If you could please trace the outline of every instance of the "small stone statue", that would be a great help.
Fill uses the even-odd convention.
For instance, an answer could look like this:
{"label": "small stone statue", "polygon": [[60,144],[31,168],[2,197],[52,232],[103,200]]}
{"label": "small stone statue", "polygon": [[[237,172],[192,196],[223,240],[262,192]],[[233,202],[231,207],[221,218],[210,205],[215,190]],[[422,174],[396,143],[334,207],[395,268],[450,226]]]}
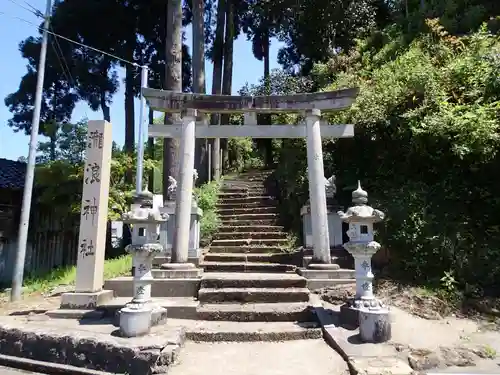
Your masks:
{"label": "small stone statue", "polygon": [[193,187],[195,187],[197,179],[198,179],[198,173],[196,169],[194,169],[193,172]]}
{"label": "small stone statue", "polygon": [[325,176],[325,182],[326,198],[334,198],[334,197],[336,193],[336,185],[335,183],[336,179],[335,175],[332,175],[331,177],[327,179]]}
{"label": "small stone statue", "polygon": [[171,176],[168,177],[169,184],[167,192],[169,197],[169,200],[174,200],[176,199],[177,181]]}

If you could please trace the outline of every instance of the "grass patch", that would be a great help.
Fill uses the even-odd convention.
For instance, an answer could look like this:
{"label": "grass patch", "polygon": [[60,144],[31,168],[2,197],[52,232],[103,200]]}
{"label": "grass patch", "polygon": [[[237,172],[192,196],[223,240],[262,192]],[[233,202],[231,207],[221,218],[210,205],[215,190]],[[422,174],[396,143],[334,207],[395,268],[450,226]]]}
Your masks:
{"label": "grass patch", "polygon": [[[23,286],[23,295],[25,296],[35,294],[43,294],[48,292],[59,285],[72,285],[75,283],[76,273],[76,266],[72,266],[68,267],[63,267],[55,269],[48,273],[41,275],[27,277],[24,281]],[[132,265],[132,259],[130,255],[124,255],[114,259],[106,260],[104,266],[104,278],[106,279],[125,275],[129,275]],[[9,292],[5,292],[3,294],[5,295]]]}

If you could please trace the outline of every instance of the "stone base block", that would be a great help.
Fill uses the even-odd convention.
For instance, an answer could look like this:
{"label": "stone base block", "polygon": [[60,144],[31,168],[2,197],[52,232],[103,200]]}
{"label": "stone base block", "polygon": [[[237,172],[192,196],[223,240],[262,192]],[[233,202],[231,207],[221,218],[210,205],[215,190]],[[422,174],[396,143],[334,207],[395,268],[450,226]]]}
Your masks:
{"label": "stone base block", "polygon": [[114,294],[113,290],[102,290],[95,292],[71,292],[62,294],[61,299],[61,303],[60,308],[64,309],[94,310],[100,305],[108,302],[114,298]]}
{"label": "stone base block", "polygon": [[203,273],[203,269],[194,267],[194,264],[186,263],[178,263],[180,264],[172,263],[165,264],[161,264],[160,269],[153,269],[152,272],[154,279],[175,279],[188,278],[186,279],[195,278],[201,278]]}
{"label": "stone base block", "polygon": [[342,325],[345,325],[354,328],[358,328],[359,326],[359,314],[360,310],[352,305],[350,304],[345,304],[340,307],[340,321]]}
{"label": "stone base block", "polygon": [[152,312],[151,307],[142,306],[140,307],[129,307],[127,306],[120,310],[119,322],[120,332],[121,336],[130,338],[131,337],[135,337],[142,336],[148,334],[151,328],[151,318]]}
{"label": "stone base block", "polygon": [[[196,297],[200,284],[200,280],[199,276],[194,278],[177,278],[167,279],[155,278],[151,283],[152,289],[151,291],[152,297]],[[124,276],[104,281],[106,289],[112,289],[117,297],[128,297],[131,299],[133,295],[133,278],[129,276]],[[155,270],[153,270],[154,275]]]}
{"label": "stone base block", "polygon": [[[164,307],[154,303],[151,303],[138,310],[132,305],[127,305],[116,312],[116,314],[113,323],[114,326],[120,327],[120,331],[124,337],[136,337],[148,333],[150,328],[156,326],[167,323],[167,309]],[[137,332],[141,332],[141,327],[146,327],[146,320],[149,319],[147,332],[137,334]],[[149,311],[149,315],[145,314],[142,314],[143,310]],[[134,334],[133,336],[128,336],[128,332]],[[133,315],[139,310],[139,314]],[[143,315],[148,315],[146,319]]]}
{"label": "stone base block", "polygon": [[348,279],[308,279],[307,282],[307,288],[312,291],[324,288],[332,287],[336,287],[340,285],[345,285],[354,284],[356,280]]}
{"label": "stone base block", "polygon": [[361,308],[359,311],[359,334],[362,341],[366,343],[380,343],[385,342],[391,339],[391,326],[389,310],[385,308],[377,309],[369,309]]}
{"label": "stone base block", "polygon": [[190,270],[196,268],[194,264],[190,263],[163,263],[165,264],[161,264],[160,267],[161,269],[170,270]]}
{"label": "stone base block", "polygon": [[338,265],[334,264],[331,264],[330,267],[326,267],[322,269],[313,269],[309,268],[305,269],[300,269],[299,273],[307,279],[354,279],[355,275],[355,271],[347,269],[340,269]]}
{"label": "stone base block", "polygon": [[97,320],[103,318],[104,314],[104,311],[98,310],[69,309],[58,309],[56,310],[52,310],[45,313],[48,317],[58,319],[95,319]]}
{"label": "stone base block", "polygon": [[[153,265],[154,267],[158,267],[163,264],[166,263],[170,263],[171,261],[171,256],[169,255],[158,255],[160,256],[156,256],[153,260]],[[188,258],[187,263],[194,264],[196,268],[199,264],[200,257],[198,256],[188,256]],[[201,251],[200,249],[200,253],[201,255]]]}
{"label": "stone base block", "polygon": [[132,304],[126,306],[117,312],[114,324],[119,326],[122,336],[127,337],[138,337],[149,333],[151,327],[166,323],[167,319],[167,309],[161,306],[152,303],[138,307]]}

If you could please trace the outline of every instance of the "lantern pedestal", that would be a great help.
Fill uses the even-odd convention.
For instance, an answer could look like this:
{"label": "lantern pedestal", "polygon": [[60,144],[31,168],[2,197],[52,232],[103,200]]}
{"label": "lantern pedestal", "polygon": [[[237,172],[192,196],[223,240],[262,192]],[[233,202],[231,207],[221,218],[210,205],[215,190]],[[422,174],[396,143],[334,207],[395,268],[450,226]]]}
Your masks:
{"label": "lantern pedestal", "polygon": [[134,296],[131,302],[121,309],[118,313],[119,324],[121,333],[124,337],[134,337],[147,334],[152,326],[158,325],[166,322],[167,316],[167,310],[163,307],[155,305],[151,299],[151,284],[154,279],[152,275],[152,259],[159,253],[163,252],[163,246],[159,244],[146,244],[144,245],[131,245],[127,246],[126,251],[133,254],[133,272]]}
{"label": "lantern pedestal", "polygon": [[366,308],[364,307],[359,310],[359,334],[362,342],[369,343],[380,343],[385,342],[391,339],[391,326],[389,310],[386,308],[374,307],[376,308]]}

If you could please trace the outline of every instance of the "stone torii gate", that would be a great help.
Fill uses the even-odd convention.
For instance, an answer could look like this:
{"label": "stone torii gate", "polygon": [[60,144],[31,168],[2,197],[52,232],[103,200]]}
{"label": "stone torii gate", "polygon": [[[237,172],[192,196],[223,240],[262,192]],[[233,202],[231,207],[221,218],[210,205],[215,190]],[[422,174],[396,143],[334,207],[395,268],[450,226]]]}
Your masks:
{"label": "stone torii gate", "polygon": [[[310,201],[311,205],[313,258],[312,264],[331,264],[330,254],[322,144],[322,137],[345,138],[354,136],[354,125],[331,125],[321,119],[321,111],[327,112],[346,109],[351,106],[358,93],[358,88],[346,89],[328,92],[277,96],[254,96],[211,95],[180,93],[147,88],[143,88],[142,92],[150,107],[159,112],[182,112],[182,122],[171,125],[150,125],[148,133],[150,137],[173,138],[180,138],[180,165],[176,203],[177,227],[174,242],[172,261],[178,263],[187,263],[191,203],[192,197],[195,145],[195,138],[220,138],[241,137],[264,138],[306,138]],[[293,125],[257,125],[256,113],[279,113],[281,112],[300,113],[305,115],[305,124]],[[211,113],[245,113],[245,125],[208,125],[206,121],[196,122],[196,118]]]}

